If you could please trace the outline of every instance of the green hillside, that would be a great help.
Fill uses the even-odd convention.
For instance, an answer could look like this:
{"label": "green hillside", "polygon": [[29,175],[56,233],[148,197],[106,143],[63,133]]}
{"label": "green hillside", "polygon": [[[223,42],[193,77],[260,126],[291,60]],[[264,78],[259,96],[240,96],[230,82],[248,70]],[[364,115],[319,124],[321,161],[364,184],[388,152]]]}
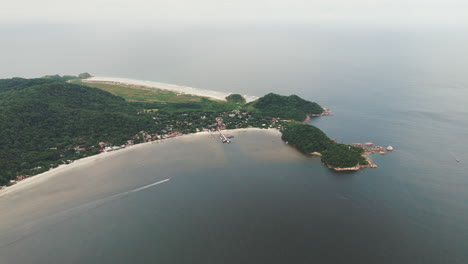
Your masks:
{"label": "green hillside", "polygon": [[309,114],[320,114],[324,111],[322,107],[316,103],[305,100],[296,95],[286,96],[282,96],[274,93],[270,93],[249,104],[253,106],[259,112],[265,115],[273,117],[279,117],[283,119],[291,119],[299,121],[305,120]]}
{"label": "green hillside", "polygon": [[331,166],[337,168],[346,168],[353,167],[357,165],[367,165],[368,163],[362,155],[364,152],[364,148],[337,143],[329,138],[325,133],[316,127],[310,125],[300,124],[295,124],[285,128],[282,134],[282,139],[303,152],[309,154],[314,152],[318,152],[322,154],[322,161]]}
{"label": "green hillside", "polygon": [[236,95],[230,96],[227,102],[217,101],[202,98],[198,101],[154,102],[130,102],[121,97],[100,89],[66,82],[67,77],[30,79],[15,78],[0,80],[0,186],[6,184],[20,176],[29,176],[43,172],[70,161],[99,153],[107,146],[116,146],[143,142],[210,129],[229,129],[250,127],[275,128],[289,127],[283,131],[283,139],[306,153],[317,151],[323,153],[323,161],[332,166],[341,167],[364,162],[359,149],[333,142],[321,131],[317,128],[305,125],[289,125],[289,119],[301,121],[309,114],[320,114],[323,110],[318,104],[304,100],[296,96],[282,96],[275,94],[269,94],[249,104],[243,104],[243,97]]}
{"label": "green hillside", "polygon": [[138,111],[136,107],[127,103],[121,98],[100,90],[52,80],[40,79],[16,79],[0,80],[0,185],[4,184],[21,172],[27,173],[30,168],[37,168],[38,173],[57,165],[59,160],[74,159],[97,153],[98,149],[90,149],[82,153],[77,154],[73,147],[78,145],[89,147],[95,145],[100,141],[108,141],[116,144],[123,143],[131,136],[150,126],[151,123],[149,117],[136,115]]}

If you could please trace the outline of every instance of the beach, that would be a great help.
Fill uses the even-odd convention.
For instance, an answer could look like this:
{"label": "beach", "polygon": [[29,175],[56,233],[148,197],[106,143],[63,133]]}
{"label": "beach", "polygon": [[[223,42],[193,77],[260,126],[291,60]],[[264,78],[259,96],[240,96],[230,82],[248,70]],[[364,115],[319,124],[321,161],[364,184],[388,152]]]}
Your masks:
{"label": "beach", "polygon": [[[10,244],[0,248],[0,262],[28,264],[74,263],[104,264],[147,263],[339,263],[421,264],[465,263],[468,258],[468,176],[468,143],[466,139],[468,123],[468,32],[456,22],[458,29],[451,30],[440,23],[417,26],[413,23],[401,23],[404,27],[391,26],[391,18],[383,29],[371,23],[321,25],[297,23],[253,26],[246,24],[225,28],[217,23],[206,25],[185,24],[172,28],[156,23],[127,27],[121,23],[108,23],[110,27],[99,27],[96,23],[49,26],[43,23],[16,23],[4,25],[5,44],[2,73],[5,79],[15,76],[33,78],[55,73],[63,75],[87,71],[97,76],[113,76],[165,82],[227,92],[260,96],[271,92],[286,95],[293,94],[333,109],[334,118],[313,118],[313,124],[338,142],[348,143],[369,141],[396,148],[391,155],[372,155],[379,168],[348,172],[336,172],[324,166],[318,157],[305,156],[266,132],[243,132],[229,144],[222,144],[218,137],[202,136],[193,139],[189,136],[166,140],[158,144],[145,144],[89,158],[96,161],[68,165],[47,180],[32,177],[26,180],[42,182],[0,197],[0,244]],[[93,210],[83,210],[63,222],[49,221],[37,226],[36,220],[73,208],[168,179],[167,182],[107,203]],[[15,229],[21,240],[2,239],[4,234]],[[37,232],[27,232],[32,225]]]}
{"label": "beach", "polygon": [[[224,101],[226,97],[233,93],[227,92],[222,92],[196,88],[188,86],[180,85],[149,81],[124,78],[96,76],[95,76],[90,78],[82,80],[83,82],[94,83],[108,83],[115,84],[132,85],[143,86],[147,88],[159,89],[171,91],[178,93],[184,94],[188,94],[192,95],[201,96]],[[248,103],[259,98],[255,96],[245,95],[242,95]]]}
{"label": "beach", "polygon": [[[216,131],[212,133],[205,131],[194,133],[181,136],[148,142],[132,145],[131,145],[119,150],[109,152],[105,152],[95,155],[76,160],[69,164],[64,164],[43,173],[31,176],[12,185],[0,190],[0,198],[15,193],[24,191],[37,185],[43,183],[54,180],[58,176],[65,174],[71,170],[75,170],[87,166],[92,165],[105,159],[111,159],[116,156],[125,154],[131,151],[138,151],[149,147],[154,144],[160,144],[167,141],[172,141],[186,139],[192,139],[203,136],[211,136],[211,134],[218,136]],[[265,133],[277,136],[282,136],[278,129],[245,128],[239,128],[241,129],[221,130],[222,133],[231,133],[236,134],[242,132],[253,131]]]}

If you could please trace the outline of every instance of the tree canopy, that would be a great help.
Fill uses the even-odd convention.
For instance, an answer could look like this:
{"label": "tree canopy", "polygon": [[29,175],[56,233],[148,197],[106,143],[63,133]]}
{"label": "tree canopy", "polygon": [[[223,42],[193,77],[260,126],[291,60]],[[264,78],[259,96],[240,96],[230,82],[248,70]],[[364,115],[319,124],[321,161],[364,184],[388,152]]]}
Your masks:
{"label": "tree canopy", "polygon": [[357,165],[367,165],[367,160],[361,155],[365,152],[363,148],[337,143],[329,138],[325,133],[316,127],[304,124],[293,124],[293,125],[286,127],[282,133],[282,139],[303,152],[309,154],[313,152],[318,152],[322,154],[322,161],[331,166],[337,168],[344,168],[353,167]]}
{"label": "tree canopy", "polygon": [[[75,159],[96,154],[103,148],[99,142],[106,142],[113,145],[121,145],[130,140],[136,143],[145,141],[149,138],[176,133],[181,134],[191,133],[204,129],[214,129],[220,126],[226,128],[259,127],[263,128],[287,126],[283,133],[283,139],[305,153],[319,152],[323,154],[322,160],[330,165],[339,167],[363,164],[362,149],[336,143],[330,139],[319,129],[313,126],[294,124],[287,127],[288,122],[276,118],[302,120],[309,114],[320,113],[324,110],[317,104],[294,96],[283,96],[275,94],[269,94],[249,104],[244,104],[245,100],[242,96],[234,94],[227,97],[227,102],[214,101],[207,98],[201,98],[199,102],[129,102],[120,97],[99,89],[66,82],[71,77],[52,75],[47,77],[36,79],[28,79],[16,78],[0,80],[0,185],[4,185],[19,175],[34,175]],[[219,124],[219,120],[223,120],[223,124]],[[87,73],[79,76],[86,77]]]}
{"label": "tree canopy", "polygon": [[238,94],[230,94],[225,98],[229,103],[244,104],[246,103],[246,100],[242,95]]}
{"label": "tree canopy", "polygon": [[323,113],[323,108],[315,102],[311,102],[303,99],[296,95],[286,96],[282,96],[274,93],[270,93],[249,104],[251,104],[258,111],[265,115],[273,117],[279,117],[285,119],[291,119],[299,121],[305,120],[309,114],[318,114]]}
{"label": "tree canopy", "polygon": [[91,74],[90,74],[86,72],[84,73],[82,73],[78,75],[78,78],[81,79],[86,79],[92,77]]}
{"label": "tree canopy", "polygon": [[149,118],[137,115],[138,111],[136,107],[126,102],[121,98],[100,90],[62,82],[44,79],[25,79],[16,78],[7,80],[0,80],[0,161],[0,186],[15,177],[18,171],[39,167],[44,168],[62,158],[73,159],[75,151],[71,147],[86,143],[76,141],[80,137],[88,144],[93,145],[100,141],[123,143],[131,136],[148,127],[151,123]]}

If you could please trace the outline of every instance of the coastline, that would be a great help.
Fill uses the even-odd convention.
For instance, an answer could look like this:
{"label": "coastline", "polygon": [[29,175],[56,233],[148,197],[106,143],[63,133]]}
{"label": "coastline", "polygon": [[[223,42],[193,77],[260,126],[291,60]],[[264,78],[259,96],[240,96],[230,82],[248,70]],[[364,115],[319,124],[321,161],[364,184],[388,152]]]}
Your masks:
{"label": "coastline", "polygon": [[[0,198],[14,192],[18,192],[38,184],[48,181],[57,176],[57,174],[62,173],[75,168],[84,166],[98,161],[102,158],[108,158],[128,152],[128,150],[135,150],[152,145],[153,144],[161,143],[167,140],[171,141],[173,140],[193,138],[205,135],[206,136],[212,135],[207,130],[175,137],[160,140],[142,143],[126,147],[126,148],[114,151],[101,153],[76,160],[69,164],[63,164],[50,170],[24,179],[16,182],[16,184],[10,186],[6,186],[2,189],[0,189]],[[229,129],[221,130],[221,132],[231,132],[235,133],[238,132],[249,132],[258,131],[272,133],[281,136],[281,132],[274,128],[263,129],[251,127],[253,128],[247,128]]]}
{"label": "coastline", "polygon": [[[147,88],[166,90],[178,93],[206,97],[211,98],[217,100],[225,101],[225,98],[232,93],[228,92],[223,92],[208,90],[187,86],[172,84],[157,82],[124,78],[112,77],[94,76],[89,78],[80,80],[83,82],[92,83],[104,83],[117,84],[130,85],[143,86]],[[242,95],[248,103],[259,98],[256,96]]]}
{"label": "coastline", "polygon": [[[328,168],[338,172],[343,171],[358,171],[365,168],[378,168],[377,164],[373,163],[372,159],[368,157],[369,155],[375,153],[366,151],[362,156],[366,159],[368,163],[367,165],[363,165],[357,164],[356,166],[350,167],[340,168],[342,167],[335,167],[328,164],[322,161],[323,164]],[[309,123],[312,119],[313,117],[326,116],[331,116],[331,109],[327,108],[323,108],[324,112],[321,114],[307,115],[306,119],[305,120],[301,122],[301,124],[305,124]],[[318,152],[313,152],[309,153],[303,153],[310,156],[321,157],[322,157],[322,154]],[[354,143],[350,145],[362,144],[360,143]],[[296,149],[299,151],[297,148]]]}

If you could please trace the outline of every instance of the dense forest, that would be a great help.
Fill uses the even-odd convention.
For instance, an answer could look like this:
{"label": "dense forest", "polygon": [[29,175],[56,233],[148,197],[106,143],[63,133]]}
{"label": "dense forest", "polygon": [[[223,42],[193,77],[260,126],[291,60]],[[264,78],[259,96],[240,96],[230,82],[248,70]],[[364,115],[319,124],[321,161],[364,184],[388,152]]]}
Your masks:
{"label": "dense forest", "polygon": [[299,121],[304,121],[307,117],[307,115],[314,114],[321,114],[324,110],[321,106],[316,103],[305,100],[296,95],[286,96],[282,96],[274,93],[270,93],[266,95],[253,102],[249,103],[251,105],[259,112],[264,115],[275,117],[279,117],[285,119],[291,119]]}
{"label": "dense forest", "polygon": [[[76,146],[91,147],[101,141],[115,142],[117,144],[124,143],[128,138],[151,125],[150,119],[144,116],[137,115],[137,108],[127,103],[121,98],[100,90],[66,83],[49,79],[27,79],[16,78],[0,81],[0,185],[5,184],[19,174],[28,173],[39,173],[57,165],[59,160],[71,160],[88,155],[96,154],[99,150],[90,148],[84,154],[72,148]],[[34,172],[29,171],[36,167]]]}
{"label": "dense forest", "polygon": [[225,98],[228,103],[244,104],[246,103],[246,99],[243,96],[239,94],[230,94]]}
{"label": "dense forest", "polygon": [[361,155],[365,152],[363,148],[337,143],[329,138],[325,133],[316,127],[310,125],[298,124],[293,124],[286,127],[282,132],[282,139],[303,152],[309,154],[314,152],[318,152],[322,154],[322,161],[330,166],[338,168],[344,168],[353,167],[357,165],[367,165],[368,161]]}
{"label": "dense forest", "polygon": [[[10,180],[14,180],[44,172],[61,164],[67,164],[74,160],[99,153],[110,147],[115,148],[204,130],[245,128],[246,127],[277,128],[281,129],[289,124],[290,120],[302,121],[309,114],[320,113],[324,110],[317,104],[302,99],[297,96],[284,96],[269,94],[247,105],[243,96],[234,94],[228,97],[226,102],[216,101],[204,97],[197,102],[129,102],[122,98],[102,90],[66,82],[78,78],[88,78],[89,74],[85,73],[78,76],[66,76],[52,75],[37,79],[28,79],[16,78],[0,80],[0,186],[9,184]],[[285,139],[305,153],[316,151],[323,153],[323,161],[330,165],[344,166],[352,163],[356,165],[355,159],[360,159],[360,150],[333,142],[321,131],[313,126],[293,126],[283,131]]]}

